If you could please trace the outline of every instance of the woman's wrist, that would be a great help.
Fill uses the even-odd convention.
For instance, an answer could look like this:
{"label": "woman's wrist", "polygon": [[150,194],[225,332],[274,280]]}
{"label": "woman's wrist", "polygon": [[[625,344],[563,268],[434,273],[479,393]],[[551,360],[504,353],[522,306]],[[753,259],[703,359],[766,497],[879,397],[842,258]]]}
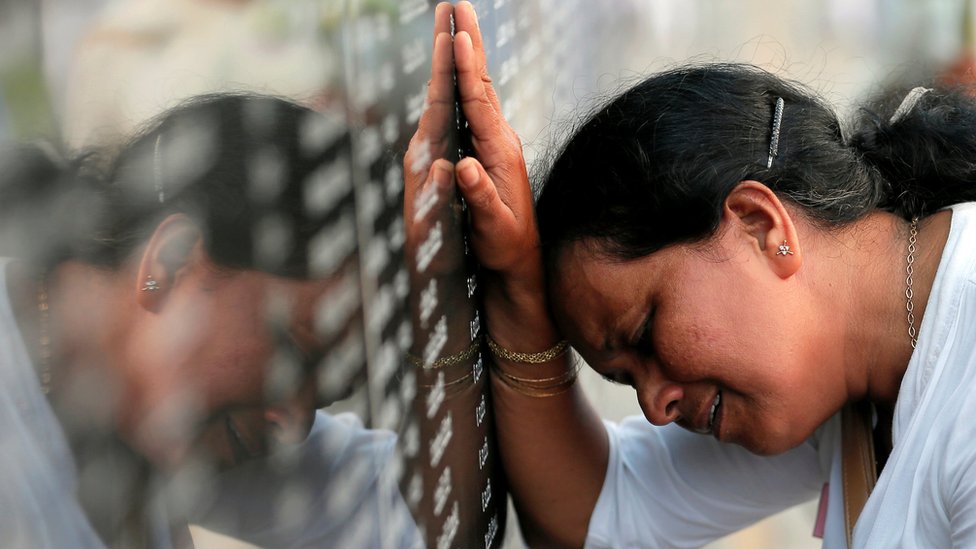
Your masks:
{"label": "woman's wrist", "polygon": [[484,304],[486,327],[493,340],[503,347],[519,352],[530,353],[540,352],[550,348],[562,339],[559,335],[548,309],[544,288],[534,291],[520,287],[517,292],[512,292],[510,288],[503,288],[493,284],[488,284],[485,289]]}

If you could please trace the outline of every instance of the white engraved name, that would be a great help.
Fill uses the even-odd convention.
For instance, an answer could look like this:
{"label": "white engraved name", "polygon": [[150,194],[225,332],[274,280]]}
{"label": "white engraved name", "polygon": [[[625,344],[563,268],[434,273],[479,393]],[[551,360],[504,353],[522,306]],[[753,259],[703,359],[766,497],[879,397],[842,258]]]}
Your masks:
{"label": "white engraved name", "polygon": [[497,534],[498,529],[498,525],[497,514],[491,518],[488,529],[484,536],[485,544],[485,549],[490,549],[491,546]]}
{"label": "white engraved name", "polygon": [[407,491],[407,500],[410,505],[415,506],[419,503],[423,495],[423,485],[421,472],[417,471],[414,474],[409,483]]}
{"label": "white engraved name", "polygon": [[311,253],[310,261],[314,272],[320,275],[328,275],[333,274],[341,262],[346,259],[356,246],[355,226],[351,213],[346,213],[332,225],[324,228],[313,239],[309,246]]}
{"label": "white engraved name", "polygon": [[427,48],[426,43],[423,38],[419,37],[404,46],[402,53],[402,59],[403,73],[408,74],[412,73],[424,65],[427,58]]}
{"label": "white engraved name", "polygon": [[480,402],[476,410],[476,424],[479,428],[483,421],[486,414],[486,400],[484,395],[482,395]]}
{"label": "white engraved name", "polygon": [[489,449],[488,440],[486,436],[482,446],[479,450],[479,469],[483,469],[488,460],[489,454]]}
{"label": "white engraved name", "polygon": [[426,240],[420,246],[417,252],[416,263],[418,272],[423,273],[431,263],[443,244],[443,228],[439,220],[431,230]]}
{"label": "white engraved name", "polygon": [[446,394],[445,387],[445,377],[443,371],[439,371],[435,382],[426,398],[427,412],[427,418],[432,419],[445,399]]}
{"label": "white engraved name", "polygon": [[432,164],[432,154],[430,142],[425,139],[411,144],[411,156],[410,169],[412,173],[416,175],[427,170],[428,166]]}
{"label": "white engraved name", "polygon": [[359,280],[350,274],[345,274],[334,290],[329,291],[327,296],[317,304],[315,323],[317,332],[327,340],[334,338],[347,326],[351,317],[356,311],[360,304]]}
{"label": "white engraved name", "polygon": [[427,89],[425,83],[416,93],[407,95],[406,100],[406,108],[407,112],[406,119],[408,125],[413,125],[417,123],[427,106]]}
{"label": "white engraved name", "polygon": [[431,368],[446,344],[448,339],[447,330],[447,323],[446,316],[443,314],[436,324],[424,350],[424,368]]}
{"label": "white engraved name", "polygon": [[442,458],[453,435],[452,420],[452,416],[449,411],[442,421],[437,433],[430,444],[431,466],[436,467]]}
{"label": "white engraved name", "polygon": [[481,503],[483,512],[486,511],[491,500],[492,494],[490,478],[487,481],[486,487],[481,495]]}
{"label": "white engraved name", "polygon": [[477,310],[474,317],[470,322],[470,338],[472,341],[476,340],[480,332],[480,316]]}
{"label": "white engraved name", "polygon": [[351,192],[352,186],[350,175],[351,171],[347,162],[339,161],[334,163],[330,163],[312,173],[305,182],[303,192],[305,209],[309,214],[318,215],[326,213],[338,206],[339,202]]}
{"label": "white engraved name", "polygon": [[435,516],[440,516],[448,500],[452,490],[451,469],[450,467],[446,467],[439,479],[434,494],[434,508]]}
{"label": "white engraved name", "polygon": [[482,355],[479,353],[478,358],[473,367],[473,383],[477,383],[479,382],[483,372],[483,364]]}
{"label": "white engraved name", "polygon": [[428,3],[424,0],[405,0],[401,6],[399,18],[401,25],[405,24],[422,15],[429,10]]}
{"label": "white engraved name", "polygon": [[424,218],[431,210],[437,202],[439,197],[438,193],[437,186],[433,184],[427,184],[415,198],[414,203],[414,221],[418,222]]}
{"label": "white engraved name", "polygon": [[419,315],[420,325],[422,329],[427,329],[429,322],[431,316],[438,303],[438,289],[436,279],[431,279],[427,287],[421,291],[420,298],[420,311]]}
{"label": "white engraved name", "polygon": [[456,500],[453,504],[451,513],[445,522],[441,534],[437,539],[437,549],[449,549],[452,545],[458,530],[460,520],[459,515],[459,505]]}

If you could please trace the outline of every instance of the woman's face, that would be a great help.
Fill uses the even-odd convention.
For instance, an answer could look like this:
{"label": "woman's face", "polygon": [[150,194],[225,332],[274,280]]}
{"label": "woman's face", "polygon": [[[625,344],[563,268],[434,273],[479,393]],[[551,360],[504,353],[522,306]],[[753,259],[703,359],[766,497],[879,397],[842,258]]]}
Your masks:
{"label": "woman's face", "polygon": [[663,425],[673,421],[686,428],[739,444],[760,455],[784,452],[802,442],[845,402],[844,376],[820,328],[825,320],[816,317],[795,277],[785,279],[772,272],[762,253],[720,233],[705,246],[674,245],[640,259],[624,262],[612,260],[596,252],[592,241],[573,244],[561,255],[549,296],[560,329],[590,366],[609,379],[633,386],[644,415],[652,424]]}
{"label": "woman's face", "polygon": [[325,297],[327,285],[322,281],[296,281],[254,271],[195,269],[178,279],[174,287],[160,298],[159,307],[142,314],[126,347],[127,367],[121,412],[123,435],[144,455],[158,465],[168,469],[193,454],[225,466],[267,453],[269,441],[297,442],[306,438],[316,407],[316,385],[312,369],[325,350],[315,336],[314,321],[317,306]]}

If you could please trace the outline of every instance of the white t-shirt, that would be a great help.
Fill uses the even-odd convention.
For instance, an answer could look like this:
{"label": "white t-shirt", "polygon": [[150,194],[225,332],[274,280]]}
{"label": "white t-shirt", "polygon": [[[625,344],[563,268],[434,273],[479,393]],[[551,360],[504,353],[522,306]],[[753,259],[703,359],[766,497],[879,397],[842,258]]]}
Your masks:
{"label": "white t-shirt", "polygon": [[919,333],[917,346],[902,382],[894,413],[892,434],[894,449],[855,528],[854,547],[976,547],[976,202],[952,207],[952,225]]}
{"label": "white t-shirt", "polygon": [[[151,503],[152,547],[171,547],[164,505],[169,507],[170,517],[177,509],[186,520],[264,547],[329,547],[404,548],[422,547],[422,540],[397,486],[391,466],[397,437],[391,432],[364,429],[358,418],[351,414],[329,415],[318,411],[307,441],[268,458],[250,462],[219,476],[206,478],[193,492],[192,503],[174,510],[172,497],[187,496],[187,478],[193,483],[204,479],[176,475],[162,492],[170,500],[154,499]],[[0,258],[0,547],[7,549],[100,549],[105,548],[76,499],[78,474],[65,434],[41,390],[9,301],[6,283],[6,259]]]}
{"label": "white t-shirt", "polygon": [[[976,202],[953,206],[951,227],[919,333],[919,338],[901,386],[893,420],[893,450],[856,526],[854,547],[976,547]],[[628,418],[618,425],[605,421],[610,441],[610,458],[604,485],[590,521],[587,548],[697,547],[794,504],[814,498],[828,482],[823,547],[833,549],[846,547],[840,460],[841,454],[839,416],[834,416],[807,441],[789,452],[773,457],[756,456],[737,446],[718,443],[711,437],[693,434],[673,425],[658,429],[640,417]]]}

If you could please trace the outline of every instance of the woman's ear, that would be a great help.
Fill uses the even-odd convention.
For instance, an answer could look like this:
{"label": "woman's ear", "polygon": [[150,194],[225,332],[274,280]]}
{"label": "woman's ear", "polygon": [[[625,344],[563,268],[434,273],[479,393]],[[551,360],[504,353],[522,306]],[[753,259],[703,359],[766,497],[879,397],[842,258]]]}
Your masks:
{"label": "woman's ear", "polygon": [[732,189],[725,201],[722,221],[728,229],[738,231],[738,235],[747,240],[756,252],[764,258],[767,264],[778,277],[787,278],[796,273],[802,264],[802,248],[792,218],[782,202],[772,190],[758,181],[744,180]]}
{"label": "woman's ear", "polygon": [[159,224],[146,245],[139,261],[135,286],[137,301],[140,305],[149,310],[158,310],[172,290],[188,272],[201,267],[206,258],[202,248],[202,235],[197,225],[189,218],[182,214],[172,214]]}

